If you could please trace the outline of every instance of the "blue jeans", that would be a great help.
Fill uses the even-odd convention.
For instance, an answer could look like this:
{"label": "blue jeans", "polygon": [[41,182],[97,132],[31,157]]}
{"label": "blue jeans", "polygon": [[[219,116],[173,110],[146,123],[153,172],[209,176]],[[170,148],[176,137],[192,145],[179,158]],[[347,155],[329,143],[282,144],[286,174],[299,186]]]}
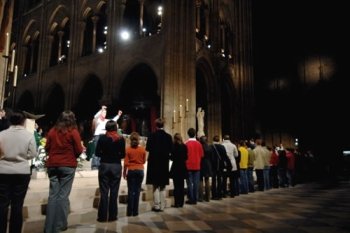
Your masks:
{"label": "blue jeans", "polygon": [[30,180],[30,175],[22,174],[0,174],[0,232],[6,232],[7,226],[9,206],[11,207],[11,212],[9,226],[9,233],[21,233],[22,231],[23,217],[22,213],[23,205],[26,194]]}
{"label": "blue jeans", "polygon": [[264,189],[267,190],[271,189],[270,180],[270,167],[268,166],[264,166],[263,177],[264,175]]}
{"label": "blue jeans", "polygon": [[[98,169],[100,165],[100,157],[97,157],[94,151],[91,158],[91,169],[94,170]],[[95,145],[95,149],[96,148],[99,137],[99,135],[95,135],[93,141]]]}
{"label": "blue jeans", "polygon": [[118,195],[121,177],[121,173],[122,169],[121,164],[115,163],[101,163],[99,167],[99,171],[98,176],[100,192],[100,200],[98,210],[98,221],[104,222],[105,221],[113,221],[117,219],[118,211]]}
{"label": "blue jeans", "polygon": [[50,181],[50,186],[48,202],[46,212],[45,229],[45,233],[58,232],[66,228],[68,224],[67,220],[69,212],[69,195],[71,191],[75,173],[76,168],[72,167],[49,167],[47,171]]}
{"label": "blue jeans", "polygon": [[140,195],[142,182],[144,177],[144,171],[142,170],[128,170],[127,178],[128,194],[127,215],[128,216],[138,216],[139,200]]}
{"label": "blue jeans", "polygon": [[240,193],[243,194],[247,194],[248,192],[248,182],[247,173],[247,169],[240,169]]}
{"label": "blue jeans", "polygon": [[195,204],[197,203],[198,193],[199,184],[200,178],[200,172],[199,170],[197,171],[188,171],[187,187],[188,189],[188,198],[190,203]]}

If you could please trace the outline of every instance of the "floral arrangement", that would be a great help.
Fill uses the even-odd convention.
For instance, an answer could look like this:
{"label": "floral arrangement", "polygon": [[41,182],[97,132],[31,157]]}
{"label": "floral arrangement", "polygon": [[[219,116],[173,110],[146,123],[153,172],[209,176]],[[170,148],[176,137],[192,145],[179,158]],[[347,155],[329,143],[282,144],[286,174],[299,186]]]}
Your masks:
{"label": "floral arrangement", "polygon": [[[32,162],[32,167],[38,171],[42,171],[46,170],[46,162],[48,157],[45,148],[46,142],[46,138],[42,138],[38,147],[38,156],[33,159]],[[83,167],[83,163],[87,158],[87,156],[85,152],[83,152],[77,159],[78,165],[77,167],[78,169]]]}

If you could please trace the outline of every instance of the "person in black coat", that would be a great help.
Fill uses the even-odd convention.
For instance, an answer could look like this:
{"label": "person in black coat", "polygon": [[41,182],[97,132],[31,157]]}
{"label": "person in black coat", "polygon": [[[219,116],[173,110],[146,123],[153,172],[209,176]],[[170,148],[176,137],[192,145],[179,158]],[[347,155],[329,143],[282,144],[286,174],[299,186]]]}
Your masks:
{"label": "person in black coat", "polygon": [[174,207],[179,208],[179,207],[183,207],[184,203],[184,197],[185,193],[184,186],[184,180],[188,178],[188,174],[186,166],[186,161],[188,157],[187,152],[187,148],[185,144],[184,144],[181,136],[178,132],[174,136],[174,143],[172,153],[170,158],[173,162],[170,171],[170,176],[173,180],[174,186],[174,199],[175,203]]}
{"label": "person in black coat", "polygon": [[165,132],[163,128],[164,126],[164,121],[158,117],[155,122],[157,130],[151,134],[147,141],[146,145],[146,149],[149,153],[148,158],[147,169],[146,184],[150,184],[153,185],[153,197],[154,201],[152,210],[156,212],[163,211],[166,205],[165,194],[165,186],[169,184],[169,163],[170,155],[172,150],[173,144],[171,135]]}
{"label": "person in black coat", "polygon": [[228,158],[225,147],[223,145],[219,144],[219,135],[218,137],[217,135],[213,137],[213,143],[211,146],[213,152],[212,163],[213,167],[212,188],[212,199],[215,200],[221,200],[224,194],[223,191],[226,190],[223,186],[224,185],[223,178],[224,173],[226,168],[225,166],[225,162]]}

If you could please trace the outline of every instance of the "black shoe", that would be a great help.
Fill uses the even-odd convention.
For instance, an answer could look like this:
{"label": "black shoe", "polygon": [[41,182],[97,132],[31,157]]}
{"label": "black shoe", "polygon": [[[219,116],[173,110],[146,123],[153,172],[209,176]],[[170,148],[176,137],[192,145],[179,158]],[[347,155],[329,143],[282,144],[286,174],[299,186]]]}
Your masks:
{"label": "black shoe", "polygon": [[186,204],[195,205],[198,203],[193,201],[188,200],[188,201],[185,202]]}
{"label": "black shoe", "polygon": [[62,226],[61,231],[65,231],[69,228],[66,226],[64,227],[63,228]]}
{"label": "black shoe", "polygon": [[107,222],[107,219],[99,219],[98,217],[97,221],[100,222]]}
{"label": "black shoe", "polygon": [[154,207],[152,209],[153,212],[160,212],[163,211]]}
{"label": "black shoe", "polygon": [[108,219],[108,222],[112,222],[117,220],[119,218],[116,217],[114,218],[112,218]]}

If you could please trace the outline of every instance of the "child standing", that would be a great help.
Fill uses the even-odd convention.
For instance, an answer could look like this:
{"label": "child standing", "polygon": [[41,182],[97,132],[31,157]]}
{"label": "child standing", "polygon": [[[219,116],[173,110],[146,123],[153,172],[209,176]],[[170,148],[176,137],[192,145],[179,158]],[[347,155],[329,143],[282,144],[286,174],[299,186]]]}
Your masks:
{"label": "child standing", "polygon": [[141,187],[144,175],[144,164],[146,160],[146,152],[143,147],[139,146],[139,142],[140,138],[139,133],[133,132],[130,136],[130,146],[126,150],[126,154],[124,162],[124,166],[123,175],[124,179],[127,179],[128,193],[127,216],[138,216],[139,199],[140,195]]}

